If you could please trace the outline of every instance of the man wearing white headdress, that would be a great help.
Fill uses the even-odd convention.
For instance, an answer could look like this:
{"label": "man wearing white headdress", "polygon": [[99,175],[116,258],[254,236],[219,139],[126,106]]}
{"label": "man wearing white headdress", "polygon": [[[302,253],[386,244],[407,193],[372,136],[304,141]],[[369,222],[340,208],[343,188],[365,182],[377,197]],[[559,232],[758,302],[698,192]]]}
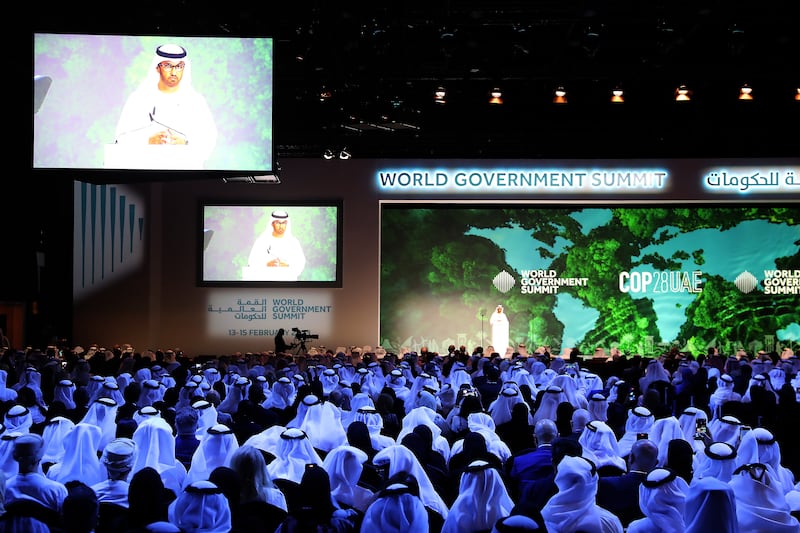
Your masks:
{"label": "man wearing white headdress", "polygon": [[143,424],[154,418],[161,418],[161,414],[158,409],[151,405],[147,405],[136,410],[133,415],[133,419],[137,427],[141,426]]}
{"label": "man wearing white headdress", "polygon": [[509,321],[507,316],[504,312],[504,306],[498,305],[490,317],[489,323],[491,328],[491,343],[494,348],[501,357],[505,355],[510,344],[509,335]]}
{"label": "man wearing white headdress", "polygon": [[584,395],[580,390],[577,378],[573,377],[569,374],[565,373],[566,374],[560,374],[553,378],[550,384],[552,386],[557,386],[561,388],[568,402],[575,408],[579,408],[588,409],[588,401]]}
{"label": "man wearing white headdress", "polygon": [[195,434],[198,439],[202,439],[206,435],[209,428],[217,424],[218,418],[218,413],[214,404],[206,400],[198,400],[192,403],[191,408],[197,412],[198,418],[197,427],[195,431]]}
{"label": "man wearing white headdress", "polygon": [[162,400],[166,389],[155,379],[147,379],[141,385],[141,391],[137,405],[140,407],[150,406]]}
{"label": "man wearing white headdress", "polygon": [[404,404],[406,415],[413,409],[419,406],[419,401],[422,393],[426,391],[435,396],[440,391],[440,384],[436,377],[426,372],[422,372],[414,380],[410,388],[407,401]]}
{"label": "man wearing white headdress", "polygon": [[590,420],[597,420],[605,423],[608,419],[608,399],[602,392],[596,392],[591,394],[588,400],[589,404],[588,411],[590,415]]}
{"label": "man wearing white headdress", "polygon": [[708,425],[708,429],[713,440],[715,441],[726,442],[738,449],[742,423],[738,418],[731,415],[725,415],[720,418],[712,420]]}
{"label": "man wearing white headdress", "polygon": [[670,440],[678,439],[687,440],[684,435],[683,430],[677,418],[673,416],[656,419],[648,437],[652,441],[659,447],[659,455],[658,466],[663,467],[667,465],[667,460]]}
{"label": "man wearing white headdress", "polygon": [[291,406],[294,400],[296,391],[295,386],[291,379],[286,376],[281,376],[271,385],[271,393],[267,399],[262,402],[261,406],[267,409],[283,410]]}
{"label": "man wearing white headdress", "polygon": [[357,484],[364,469],[364,465],[368,460],[368,456],[364,451],[349,445],[342,445],[333,449],[328,453],[323,462],[323,467],[330,477],[331,489],[331,495],[341,506],[355,509],[361,513],[365,512],[375,495],[372,491]]}
{"label": "man wearing white headdress", "polygon": [[383,427],[383,418],[376,408],[369,405],[365,405],[358,408],[354,416],[353,421],[362,421],[367,427],[373,448],[378,451],[396,443],[395,439],[387,435],[382,434]]}
{"label": "man wearing white headdress", "polygon": [[734,473],[733,477],[729,483],[736,498],[736,513],[740,532],[745,532],[796,533],[800,532],[800,522],[792,515],[781,485],[773,477],[774,472],[763,464],[755,463],[740,466]]}
{"label": "man wearing white headdress", "polygon": [[223,424],[217,424],[208,428],[205,436],[201,439],[200,444],[193,454],[191,464],[182,482],[184,488],[199,480],[207,479],[213,470],[220,466],[230,466],[231,457],[239,447],[238,441],[232,429]]}
{"label": "man wearing white headdress", "polygon": [[0,437],[0,478],[6,479],[18,473],[18,464],[13,455],[14,444],[17,438],[27,433],[16,431],[3,431]]}
{"label": "man wearing white headdress", "polygon": [[717,381],[717,388],[711,395],[709,399],[709,408],[712,420],[722,417],[722,405],[728,401],[741,401],[743,396],[734,390],[734,379],[728,374],[722,374]]}
{"label": "man wearing white headdress", "polygon": [[319,378],[322,385],[323,391],[323,396],[326,400],[332,391],[338,388],[340,378],[336,372],[333,368],[326,368],[322,373]]}
{"label": "man wearing white headdress", "polygon": [[220,488],[209,480],[199,480],[185,488],[168,507],[168,518],[170,523],[178,527],[182,533],[227,533],[231,532],[232,516],[229,501]]}
{"label": "man wearing white headdress", "polygon": [[[192,85],[192,63],[186,48],[176,44],[168,43],[157,47],[145,78],[140,86],[128,97],[116,127],[115,144],[124,146],[169,145],[180,149],[181,159],[186,162],[180,169],[201,169],[215,147],[218,133],[211,111],[205,98]],[[145,161],[141,168],[166,168],[158,163]]]}
{"label": "man wearing white headdress", "polygon": [[677,417],[683,434],[683,438],[692,444],[697,458],[699,453],[703,451],[705,447],[705,441],[698,435],[697,430],[698,425],[708,424],[708,416],[705,411],[696,407],[689,406]]}
{"label": "man wearing white headdress", "polygon": [[33,423],[32,415],[29,409],[22,405],[17,404],[11,407],[4,415],[3,427],[5,428],[5,432],[12,432],[29,433]]}
{"label": "man wearing white headdress", "polygon": [[74,422],[67,418],[62,416],[55,416],[44,426],[42,434],[44,441],[44,446],[42,464],[52,464],[62,461],[66,452],[65,447],[65,437],[75,426]]}
{"label": "man wearing white headdress", "polygon": [[[314,448],[325,453],[336,447],[347,443],[347,435],[341,421],[341,411],[331,403],[320,399],[313,395],[308,395],[303,400],[303,404],[308,406],[301,423],[297,427],[306,433]],[[313,401],[309,405],[307,401]]]}
{"label": "man wearing white headdress", "polygon": [[627,464],[620,454],[617,440],[613,431],[606,423],[599,421],[589,421],[578,438],[578,442],[582,446],[584,457],[593,461],[601,475],[623,475],[627,470]]}
{"label": "man wearing white headdress", "polygon": [[685,533],[705,533],[711,531],[724,531],[730,533],[740,533],[736,512],[736,505],[735,496],[729,483],[710,477],[701,480],[693,481],[690,485],[686,500],[685,517],[686,528]]}
{"label": "man wearing white headdress", "polygon": [[102,452],[106,444],[116,437],[116,415],[118,408],[118,404],[111,398],[102,397],[91,403],[86,413],[80,422],[92,424],[98,427],[101,431],[101,436],[98,445],[97,451]]}
{"label": "man wearing white headdress", "polygon": [[418,407],[411,410],[408,414],[404,416],[401,422],[401,429],[395,440],[399,444],[406,435],[413,432],[418,425],[424,425],[431,429],[433,436],[433,445],[436,451],[440,452],[447,461],[451,455],[450,445],[447,439],[443,434],[443,428],[448,428],[445,418],[435,410],[435,401],[432,394],[423,390],[420,394],[423,403]]}
{"label": "man wearing white headdress", "polygon": [[407,385],[408,382],[406,377],[401,369],[396,368],[390,371],[385,378],[385,386],[390,388],[394,391],[396,399],[405,403],[408,399],[410,393],[410,389]]}
{"label": "man wearing white headdress", "polygon": [[274,210],[271,214],[269,227],[264,230],[254,243],[248,258],[248,265],[243,270],[243,277],[247,280],[280,281],[296,281],[303,271],[306,263],[306,258],[300,241],[292,234],[290,216],[286,210]]}
{"label": "man wearing white headdress", "polygon": [[98,427],[87,423],[79,423],[64,437],[64,448],[70,452],[65,454],[61,462],[55,463],[48,469],[46,477],[65,484],[70,481],[79,480],[90,486],[104,480],[106,475],[97,455],[98,445],[101,438],[101,432]]}
{"label": "man wearing white headdress", "polygon": [[647,434],[648,438],[653,426],[655,422],[655,417],[647,407],[637,406],[629,411],[625,426],[625,431],[622,436],[618,441],[618,445],[619,453],[623,458],[627,457],[634,442],[638,439],[640,434]]}
{"label": "man wearing white headdress", "polygon": [[590,461],[582,457],[564,456],[556,467],[555,483],[559,491],[550,498],[542,509],[541,513],[547,531],[551,533],[566,533],[580,531],[603,533],[622,533],[623,527],[618,517],[596,504],[598,477],[595,467]]}
{"label": "man wearing white headdress", "polygon": [[635,520],[628,525],[627,533],[670,533],[685,530],[685,512],[686,496],[689,490],[689,486],[684,479],[671,470],[663,468],[656,468],[648,474],[646,478],[639,487],[639,503],[645,518]]}
{"label": "man wearing white headdress", "polygon": [[4,403],[16,401],[18,394],[16,390],[7,386],[8,373],[5,369],[0,369],[0,402]]}
{"label": "man wearing white headdress", "polygon": [[709,477],[728,483],[732,479],[733,473],[737,467],[737,450],[731,445],[726,442],[711,442],[704,450],[698,461],[698,466],[695,470],[693,480],[700,480]]}
{"label": "man wearing white headdress", "polygon": [[218,411],[234,416],[238,411],[240,402],[248,398],[248,392],[251,385],[250,379],[244,376],[239,376],[233,384],[227,387],[227,393],[225,397],[217,407]]}
{"label": "man wearing white headdress", "polygon": [[[177,459],[175,452],[175,437],[172,432],[172,428],[166,420],[159,418],[152,418],[135,429],[132,437],[137,451],[132,469],[132,475],[146,467],[154,468],[160,475],[166,488],[170,489],[178,495],[187,477],[186,467]],[[193,460],[197,454],[196,450]]]}
{"label": "man wearing white headdress", "polygon": [[499,472],[486,461],[477,460],[470,463],[461,475],[458,496],[452,505],[440,533],[457,533],[473,531],[486,531],[492,528],[497,521],[509,515],[514,507],[514,503],[509,495],[501,476]]}
{"label": "man wearing white headdress", "polygon": [[373,464],[379,466],[388,465],[389,477],[402,473],[411,474],[416,478],[419,485],[420,498],[428,509],[440,515],[442,519],[446,520],[449,510],[441,496],[436,490],[428,475],[412,451],[407,447],[401,444],[396,444],[378,452],[373,459]]}
{"label": "man wearing white headdress", "polygon": [[[467,428],[469,432],[479,433],[483,437],[486,444],[487,451],[498,457],[504,465],[511,457],[512,452],[507,444],[500,437],[496,432],[496,424],[490,415],[480,412],[469,413],[467,420]],[[450,458],[463,450],[464,443],[464,439],[458,439],[453,445],[450,451]]]}
{"label": "man wearing white headdress", "polygon": [[273,481],[282,480],[298,484],[300,483],[307,464],[323,465],[322,459],[313,447],[306,434],[298,428],[288,428],[280,433],[279,441],[276,452],[272,453],[277,457],[268,464],[268,474]]}
{"label": "man wearing white headdress", "polygon": [[540,401],[539,407],[533,414],[533,424],[543,419],[557,420],[557,409],[559,404],[566,401],[566,396],[562,388],[556,385],[551,384],[546,387]]}
{"label": "man wearing white headdress", "polygon": [[344,427],[346,431],[350,424],[354,421],[359,410],[363,407],[375,407],[375,403],[370,395],[362,391],[352,396],[350,403],[350,410],[344,411],[343,410],[341,418],[343,427]]}
{"label": "man wearing white headdress", "polygon": [[428,511],[419,496],[419,488],[417,483],[407,483],[392,483],[378,493],[365,512],[360,531],[364,533],[370,533],[378,531],[385,533],[405,533],[409,532],[422,533],[428,533],[429,529]]}
{"label": "man wearing white headdress", "polygon": [[[514,405],[525,402],[525,401],[517,386],[504,386],[496,399],[489,406],[487,411],[497,426],[510,421],[512,418],[512,413]],[[532,418],[529,414],[529,424],[533,422]]]}
{"label": "man wearing white headdress", "polygon": [[76,389],[75,383],[68,379],[62,379],[55,385],[53,402],[58,401],[64,404],[65,408],[69,411],[74,410],[76,406],[73,396]]}
{"label": "man wearing white headdress", "polygon": [[771,472],[773,481],[783,487],[783,492],[787,493],[795,487],[795,480],[793,472],[781,463],[781,452],[779,444],[772,432],[762,427],[757,427],[743,435],[737,449],[737,466],[753,463],[761,463],[767,465]]}

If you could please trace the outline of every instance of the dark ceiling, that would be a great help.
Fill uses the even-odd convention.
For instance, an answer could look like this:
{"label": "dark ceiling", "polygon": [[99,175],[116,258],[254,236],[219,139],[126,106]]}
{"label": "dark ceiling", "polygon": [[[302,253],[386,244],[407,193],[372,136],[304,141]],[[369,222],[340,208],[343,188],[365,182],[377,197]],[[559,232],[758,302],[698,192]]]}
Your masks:
{"label": "dark ceiling", "polygon": [[[587,157],[797,156],[799,143],[800,101],[793,100],[800,82],[797,19],[789,7],[797,1],[686,0],[556,1],[462,1],[350,2],[290,0],[281,2],[238,2],[235,6],[180,0],[142,1],[128,14],[94,1],[57,6],[35,20],[36,30],[221,35],[275,36],[275,133],[277,157],[319,157],[325,148],[346,148],[356,157],[507,157],[512,158]],[[682,83],[693,89],[694,100],[683,105],[673,101],[673,91]],[[756,100],[741,103],[736,97],[743,82],[752,85]],[[567,88],[569,104],[560,107],[551,103],[556,86]],[[611,105],[608,95],[618,85],[626,91],[626,104]],[[489,91],[496,86],[504,90],[503,106],[488,105]],[[447,88],[447,105],[435,105],[432,94],[438,85]],[[326,102],[319,99],[322,91],[331,93]]]}

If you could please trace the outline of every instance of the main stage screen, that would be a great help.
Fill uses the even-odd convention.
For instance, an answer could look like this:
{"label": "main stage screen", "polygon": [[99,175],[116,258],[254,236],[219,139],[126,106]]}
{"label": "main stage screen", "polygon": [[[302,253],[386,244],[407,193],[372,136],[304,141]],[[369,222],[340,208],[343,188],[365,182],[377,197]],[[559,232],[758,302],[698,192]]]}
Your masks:
{"label": "main stage screen", "polygon": [[382,346],[391,349],[428,347],[432,351],[446,351],[448,344],[486,347],[491,341],[490,315],[501,304],[509,321],[509,344],[512,351],[522,342],[529,350],[548,345],[552,354],[576,349],[591,355],[596,347],[618,347],[629,354],[655,355],[675,346],[698,355],[712,345],[734,354],[736,348],[773,350],[788,345],[796,349],[800,340],[800,209],[793,207],[698,205],[659,205],[611,207],[383,203],[381,207],[381,248],[380,331]]}
{"label": "main stage screen", "polygon": [[201,171],[232,172],[244,174],[265,173],[273,170],[273,38],[245,37],[61,34],[38,33],[33,36],[34,109],[32,165],[34,169]]}
{"label": "main stage screen", "polygon": [[323,202],[285,203],[275,205],[219,203],[204,201],[200,207],[201,220],[198,229],[199,245],[199,285],[214,286],[253,285],[312,286],[341,287],[342,260],[341,255],[342,229],[342,203],[337,201]]}

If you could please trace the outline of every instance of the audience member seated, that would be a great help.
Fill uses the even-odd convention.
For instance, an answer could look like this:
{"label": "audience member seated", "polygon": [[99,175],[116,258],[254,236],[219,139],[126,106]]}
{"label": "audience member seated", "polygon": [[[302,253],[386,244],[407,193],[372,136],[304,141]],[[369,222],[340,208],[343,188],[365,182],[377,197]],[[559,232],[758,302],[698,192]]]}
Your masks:
{"label": "audience member seated", "polygon": [[649,472],[656,468],[658,460],[658,449],[652,441],[645,439],[635,441],[632,446],[627,460],[628,468],[627,472],[619,476],[610,476],[600,477],[598,483],[597,504],[601,507],[610,511],[619,517],[623,527],[627,527],[634,520],[644,517],[639,505],[639,488]]}

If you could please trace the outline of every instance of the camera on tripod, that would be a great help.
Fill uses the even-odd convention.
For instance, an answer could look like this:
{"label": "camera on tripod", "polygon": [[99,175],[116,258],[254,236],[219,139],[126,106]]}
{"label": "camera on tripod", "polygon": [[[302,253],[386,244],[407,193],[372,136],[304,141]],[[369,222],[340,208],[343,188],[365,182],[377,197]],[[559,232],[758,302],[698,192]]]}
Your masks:
{"label": "camera on tripod", "polygon": [[295,335],[295,339],[300,342],[304,342],[310,339],[319,339],[319,334],[311,334],[309,330],[301,330],[297,328],[291,328]]}

